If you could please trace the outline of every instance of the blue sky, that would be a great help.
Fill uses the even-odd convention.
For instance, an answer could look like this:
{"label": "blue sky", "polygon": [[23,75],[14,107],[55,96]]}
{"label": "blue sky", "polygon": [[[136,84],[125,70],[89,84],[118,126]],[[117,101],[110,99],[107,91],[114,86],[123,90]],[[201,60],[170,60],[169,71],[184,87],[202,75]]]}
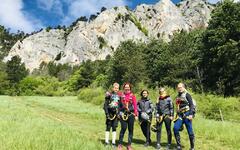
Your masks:
{"label": "blue sky", "polygon": [[[150,4],[155,4],[160,0],[1,0],[0,11],[0,25],[4,25],[6,28],[10,28],[12,32],[16,32],[18,30],[29,32],[35,31],[48,26],[66,25],[67,26],[71,24],[74,21],[81,16],[88,16],[95,13],[100,11],[103,6],[109,8],[116,6],[128,6],[133,9],[138,5],[143,3]],[[219,0],[208,0],[215,4]],[[171,0],[175,3],[177,3],[181,0]]]}

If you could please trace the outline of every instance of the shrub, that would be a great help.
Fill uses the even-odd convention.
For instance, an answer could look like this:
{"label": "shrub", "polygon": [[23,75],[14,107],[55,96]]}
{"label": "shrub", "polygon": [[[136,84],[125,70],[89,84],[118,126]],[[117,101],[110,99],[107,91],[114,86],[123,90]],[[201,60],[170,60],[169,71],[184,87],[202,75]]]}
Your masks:
{"label": "shrub", "polygon": [[18,95],[27,96],[37,95],[48,96],[60,96],[69,95],[69,90],[68,92],[65,88],[65,82],[59,82],[57,78],[48,76],[44,77],[39,77],[41,76],[36,77],[30,76],[25,78],[17,85],[17,89]]}
{"label": "shrub", "polygon": [[96,105],[100,105],[104,103],[105,92],[103,88],[99,87],[98,88],[90,89],[92,88],[87,88],[81,89],[78,95],[78,99],[84,102],[91,103]]}

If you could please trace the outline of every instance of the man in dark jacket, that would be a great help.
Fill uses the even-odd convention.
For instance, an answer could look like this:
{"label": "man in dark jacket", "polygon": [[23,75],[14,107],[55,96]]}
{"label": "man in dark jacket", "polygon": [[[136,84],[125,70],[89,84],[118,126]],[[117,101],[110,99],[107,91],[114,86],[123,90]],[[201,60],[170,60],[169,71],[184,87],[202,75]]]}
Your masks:
{"label": "man in dark jacket", "polygon": [[191,147],[190,150],[194,150],[194,134],[192,126],[192,122],[194,109],[193,101],[191,96],[187,91],[184,84],[182,83],[180,83],[177,85],[178,95],[176,99],[177,110],[177,114],[174,126],[174,133],[177,145],[177,149],[179,150],[183,149],[182,148],[180,141],[180,136],[179,132],[183,124],[185,124],[189,136],[190,144]]}
{"label": "man in dark jacket", "polygon": [[151,101],[148,97],[149,94],[147,90],[143,90],[140,95],[141,95],[141,100],[139,100],[137,106],[138,104],[139,120],[141,128],[141,129],[143,133],[146,138],[146,143],[144,145],[146,148],[151,142],[151,138],[150,140],[151,134],[150,136],[150,131],[152,116],[152,112],[154,111],[154,107]]}

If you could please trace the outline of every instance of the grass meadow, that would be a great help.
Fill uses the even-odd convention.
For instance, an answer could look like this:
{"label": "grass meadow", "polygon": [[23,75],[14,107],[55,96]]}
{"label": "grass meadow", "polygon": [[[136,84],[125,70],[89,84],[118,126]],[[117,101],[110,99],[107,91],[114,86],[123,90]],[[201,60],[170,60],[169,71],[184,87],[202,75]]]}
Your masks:
{"label": "grass meadow", "polygon": [[[89,103],[83,102],[76,97],[44,97],[36,96],[20,97],[0,96],[0,150],[99,150],[112,149],[104,147],[105,116],[101,105],[96,105]],[[207,150],[236,150],[240,149],[240,124],[236,122],[224,121],[216,121],[207,119],[198,114],[193,122],[194,129],[196,136],[196,149]],[[149,148],[144,148],[144,138],[140,130],[139,124],[135,122],[133,149],[138,150],[155,149],[156,134],[152,133],[152,139],[153,143]],[[184,146],[184,149],[189,149],[189,143],[186,130],[181,132],[182,142]],[[163,127],[162,141],[163,149],[167,142],[166,137],[165,127]],[[173,138],[173,149],[175,145],[175,139]],[[127,141],[127,135],[126,133],[124,141]],[[117,130],[120,131],[120,123]]]}

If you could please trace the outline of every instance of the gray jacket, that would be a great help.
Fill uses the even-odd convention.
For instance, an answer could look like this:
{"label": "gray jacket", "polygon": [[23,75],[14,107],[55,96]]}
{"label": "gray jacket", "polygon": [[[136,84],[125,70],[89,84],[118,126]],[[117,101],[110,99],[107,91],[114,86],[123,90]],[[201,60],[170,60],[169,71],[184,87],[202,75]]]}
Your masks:
{"label": "gray jacket", "polygon": [[165,96],[167,97],[159,97],[159,100],[157,104],[156,102],[156,113],[160,115],[160,116],[162,115],[166,115],[173,116],[174,114],[174,108],[171,97],[169,96]]}
{"label": "gray jacket", "polygon": [[152,114],[152,113],[154,110],[154,106],[152,102],[150,101],[152,100],[146,99],[142,99],[140,100],[139,100],[137,104],[138,106],[138,111],[139,113],[144,112],[146,112],[148,114]]}

